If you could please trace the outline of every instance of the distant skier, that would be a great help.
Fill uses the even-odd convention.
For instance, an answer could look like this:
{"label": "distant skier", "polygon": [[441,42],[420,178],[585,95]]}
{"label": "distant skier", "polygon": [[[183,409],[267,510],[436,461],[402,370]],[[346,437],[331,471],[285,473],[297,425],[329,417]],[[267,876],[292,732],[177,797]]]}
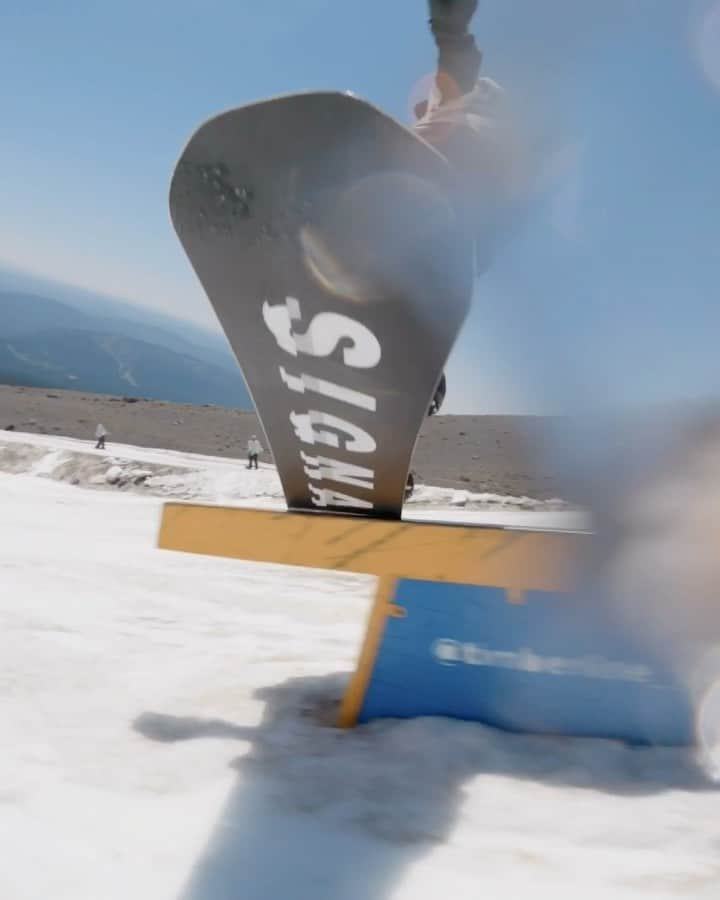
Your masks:
{"label": "distant skier", "polygon": [[104,450],[106,437],[109,433],[106,429],[103,424],[98,424],[95,431],[96,442],[95,449],[99,449]]}
{"label": "distant skier", "polygon": [[263,452],[262,447],[255,434],[253,434],[247,444],[248,463],[247,468],[249,469],[253,468],[258,469],[258,460],[259,454]]}

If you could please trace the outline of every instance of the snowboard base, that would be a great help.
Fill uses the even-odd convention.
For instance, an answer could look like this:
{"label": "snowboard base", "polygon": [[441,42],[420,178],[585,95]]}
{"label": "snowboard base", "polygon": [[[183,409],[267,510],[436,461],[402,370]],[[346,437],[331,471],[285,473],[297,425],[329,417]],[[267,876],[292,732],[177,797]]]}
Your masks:
{"label": "snowboard base", "polygon": [[367,517],[400,519],[412,452],[426,414],[439,409],[444,395],[443,368],[470,306],[473,284],[472,245],[448,192],[449,167],[441,155],[396,121],[352,95],[323,92],[278,97],[226,112],[201,125],[184,150],[171,180],[170,209],[175,230],[236,356],[276,463],[289,509],[362,514]]}

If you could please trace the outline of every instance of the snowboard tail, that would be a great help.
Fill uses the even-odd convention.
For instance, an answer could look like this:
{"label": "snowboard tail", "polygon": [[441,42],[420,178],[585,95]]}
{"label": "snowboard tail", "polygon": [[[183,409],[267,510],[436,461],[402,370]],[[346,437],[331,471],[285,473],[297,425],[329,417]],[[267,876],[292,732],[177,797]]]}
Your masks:
{"label": "snowboard tail", "polygon": [[445,186],[448,173],[444,159],[420,139],[371,106],[347,94],[320,93],[284,97],[226,112],[203,125],[191,139],[176,167],[169,203],[175,229],[236,355],[271,448],[290,509],[336,511],[391,518],[400,516],[412,451],[452,345],[468,309],[472,286],[472,254]]}

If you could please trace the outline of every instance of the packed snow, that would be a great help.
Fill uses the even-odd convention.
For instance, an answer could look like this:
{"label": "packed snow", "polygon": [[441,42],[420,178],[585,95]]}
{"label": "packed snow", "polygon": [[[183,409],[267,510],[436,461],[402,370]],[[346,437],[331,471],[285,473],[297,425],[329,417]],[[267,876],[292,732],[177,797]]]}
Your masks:
{"label": "packed snow", "polygon": [[[285,509],[282,487],[275,466],[261,464],[257,471],[248,471],[241,460],[115,444],[109,445],[107,451],[96,451],[92,442],[62,437],[6,432],[0,434],[0,471],[41,476],[83,487],[101,488],[112,487],[170,499],[275,509]],[[545,500],[474,492],[418,484],[412,497],[405,507],[405,517],[411,519],[441,518],[445,520],[512,525],[516,527],[535,527],[540,523],[547,529],[583,530],[591,527],[587,514],[571,507],[560,499]]]}
{"label": "packed snow", "polygon": [[[713,898],[720,892],[720,797],[690,749],[633,749],[614,742],[510,735],[475,724],[435,719],[373,723],[345,733],[333,727],[337,704],[355,661],[374,585],[372,578],[163,552],[154,548],[163,497],[281,506],[277,476],[270,467],[247,473],[241,463],[140,448],[112,447],[105,454],[70,439],[15,434],[0,437],[0,492],[3,526],[0,560],[0,692],[4,782],[0,790],[0,896],[5,900],[203,900],[425,898]],[[496,509],[447,508],[425,498],[416,515],[488,517],[558,528],[588,523],[572,511],[496,505]]]}

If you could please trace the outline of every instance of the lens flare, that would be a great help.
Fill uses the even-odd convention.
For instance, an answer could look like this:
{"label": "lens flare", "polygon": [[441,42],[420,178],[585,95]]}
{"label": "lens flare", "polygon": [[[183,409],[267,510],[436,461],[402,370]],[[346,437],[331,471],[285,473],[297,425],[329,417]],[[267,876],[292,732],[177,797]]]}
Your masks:
{"label": "lens flare", "polygon": [[720,782],[720,665],[716,668],[717,676],[705,691],[698,706],[697,712],[696,733],[704,767],[708,775],[716,782]]}
{"label": "lens flare", "polygon": [[455,215],[449,200],[439,186],[417,176],[399,171],[389,171],[368,176],[359,180],[346,190],[332,196],[301,230],[300,239],[307,269],[324,290],[353,302],[364,303],[380,301],[389,295],[389,291],[417,272],[423,258],[453,230]]}
{"label": "lens flare", "polygon": [[709,83],[720,91],[720,0],[716,0],[703,15],[694,29],[693,40],[693,49],[698,63]]}

